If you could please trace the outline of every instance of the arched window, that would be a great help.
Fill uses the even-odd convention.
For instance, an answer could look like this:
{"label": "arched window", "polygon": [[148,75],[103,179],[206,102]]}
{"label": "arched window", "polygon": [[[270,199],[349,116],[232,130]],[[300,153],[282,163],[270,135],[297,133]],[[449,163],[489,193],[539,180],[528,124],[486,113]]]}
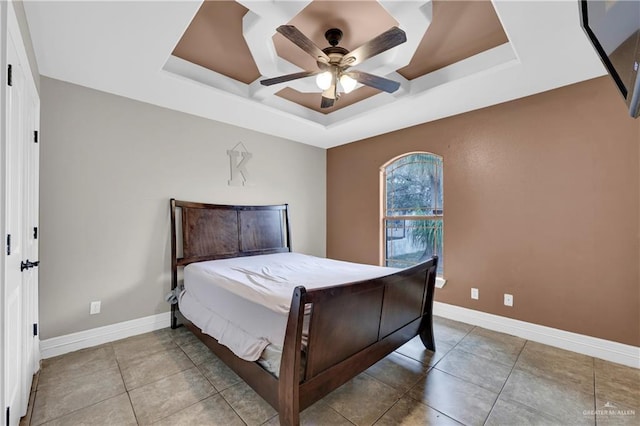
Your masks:
{"label": "arched window", "polygon": [[434,254],[439,257],[438,276],[443,274],[443,166],[442,157],[428,153],[411,153],[392,160],[382,167],[383,201],[383,218],[382,222],[384,239],[384,266],[407,267],[418,263]]}

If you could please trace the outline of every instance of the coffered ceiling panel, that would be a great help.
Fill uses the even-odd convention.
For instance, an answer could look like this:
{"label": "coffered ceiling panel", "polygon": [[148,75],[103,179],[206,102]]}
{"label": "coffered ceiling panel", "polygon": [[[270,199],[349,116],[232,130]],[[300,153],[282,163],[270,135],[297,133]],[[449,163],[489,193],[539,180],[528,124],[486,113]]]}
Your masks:
{"label": "coffered ceiling panel", "polygon": [[487,1],[450,1],[442,0],[433,2],[433,21],[424,34],[410,64],[398,71],[403,77],[411,80],[508,42],[507,37],[491,2]]}
{"label": "coffered ceiling panel", "polygon": [[249,10],[235,1],[205,1],[201,6],[173,51],[173,55],[241,82],[248,84],[259,78],[260,74],[252,57],[242,33],[242,19]]}

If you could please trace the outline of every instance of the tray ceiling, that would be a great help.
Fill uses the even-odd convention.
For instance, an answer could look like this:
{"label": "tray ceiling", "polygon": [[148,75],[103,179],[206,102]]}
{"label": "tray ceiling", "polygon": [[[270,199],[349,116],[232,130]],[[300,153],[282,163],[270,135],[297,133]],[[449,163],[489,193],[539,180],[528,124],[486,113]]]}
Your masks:
{"label": "tray ceiling", "polygon": [[[407,37],[414,40],[412,55],[388,55],[386,60],[373,59],[386,66],[384,70],[400,74],[408,95],[411,80],[509,42],[491,1],[439,1],[414,3],[414,12],[421,18],[417,24],[405,26],[412,32]],[[253,50],[259,57],[264,49],[276,50],[272,62],[282,59],[302,70],[317,70],[317,65],[314,59],[281,35],[275,32],[276,22],[271,38],[248,38],[258,43],[248,46],[242,19],[246,19],[247,32],[256,24],[252,21],[251,10],[234,1],[204,1],[172,53],[175,56],[219,74],[221,78],[230,78],[240,83],[249,84],[263,78],[252,55]],[[392,27],[402,24],[377,1],[315,1],[311,2],[286,23],[299,29],[321,48],[328,46],[323,33],[330,28],[339,27],[345,33],[339,45],[350,51]],[[255,99],[261,101],[268,96],[277,96],[320,113],[328,114],[379,94],[380,91],[363,86],[348,94],[343,94],[332,108],[320,109],[320,93],[312,77],[303,82],[296,81],[279,85],[274,88],[260,88],[253,93]],[[387,98],[386,103],[401,98],[402,94]],[[278,63],[262,65],[271,68]],[[273,45],[265,47],[265,40]]]}
{"label": "tray ceiling", "polygon": [[[329,147],[532,94],[602,75],[604,70],[579,26],[578,1],[415,1],[382,0],[378,1],[182,1],[105,2],[89,1],[61,2],[50,1],[24,2],[39,69],[43,75],[321,147]],[[316,68],[314,60],[274,30],[282,24],[293,24],[321,48],[327,45],[323,32],[336,26],[345,33],[340,45],[351,50],[396,24],[407,33],[407,42],[361,64],[354,68],[401,82],[401,88],[392,95],[363,86],[340,98],[332,109],[319,110],[320,93],[312,77],[264,88],[258,80]]]}

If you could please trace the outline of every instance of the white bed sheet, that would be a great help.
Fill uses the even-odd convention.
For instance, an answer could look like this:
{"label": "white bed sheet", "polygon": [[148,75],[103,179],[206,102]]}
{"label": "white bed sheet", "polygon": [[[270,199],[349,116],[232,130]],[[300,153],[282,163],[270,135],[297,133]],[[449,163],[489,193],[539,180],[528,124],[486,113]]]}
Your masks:
{"label": "white bed sheet", "polygon": [[395,273],[399,269],[359,264],[315,257],[297,253],[281,253],[192,263],[184,268],[184,290],[179,300],[181,312],[192,322],[242,358],[251,361],[257,360],[266,346],[270,344],[282,348],[288,313],[294,288],[300,284],[309,289],[331,286],[383,276]]}
{"label": "white bed sheet", "polygon": [[[206,334],[217,337],[218,342],[230,348],[234,347],[234,342],[240,343],[243,348],[235,347],[232,351],[237,355],[244,354],[243,359],[250,361],[257,361],[269,372],[278,378],[282,347],[271,343],[267,339],[252,336],[234,324],[206,308],[187,292],[183,290],[179,300],[181,311],[186,318],[196,325],[203,324],[200,328]],[[303,345],[306,345],[306,332],[309,328],[306,320],[303,329]],[[280,323],[273,329],[279,329]],[[231,342],[227,337],[231,336]]]}
{"label": "white bed sheet", "polygon": [[280,253],[275,254],[234,258],[193,263],[185,267],[185,288],[202,298],[206,298],[211,287],[210,282],[214,281],[215,285],[241,297],[279,313],[288,314],[294,287],[302,285],[309,289],[338,285],[354,281],[369,279],[395,273],[399,269],[352,263],[311,256],[298,253]]}

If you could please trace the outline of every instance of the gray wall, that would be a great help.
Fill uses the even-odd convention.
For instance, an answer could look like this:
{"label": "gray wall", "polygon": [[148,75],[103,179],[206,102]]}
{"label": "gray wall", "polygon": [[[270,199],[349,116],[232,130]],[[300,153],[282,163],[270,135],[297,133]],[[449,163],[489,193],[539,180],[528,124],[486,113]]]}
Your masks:
{"label": "gray wall", "polygon": [[[169,198],[217,203],[244,204],[290,203],[294,250],[324,257],[326,233],[326,150],[313,147],[169,110],[52,79],[42,76],[40,236],[40,308],[41,338],[45,339],[164,312],[169,309],[163,298],[170,285],[170,243]],[[232,187],[227,185],[231,168],[226,151],[232,148],[241,141],[253,155],[248,167],[254,187]],[[90,301],[102,300],[102,314],[89,316]]]}

